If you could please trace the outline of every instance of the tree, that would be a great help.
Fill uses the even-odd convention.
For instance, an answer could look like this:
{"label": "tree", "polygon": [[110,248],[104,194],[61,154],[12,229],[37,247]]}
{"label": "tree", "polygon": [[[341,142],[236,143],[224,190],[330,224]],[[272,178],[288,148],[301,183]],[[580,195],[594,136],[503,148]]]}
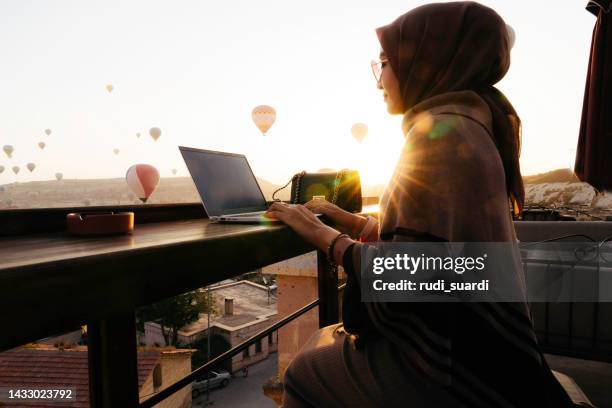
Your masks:
{"label": "tree", "polygon": [[[186,325],[198,319],[201,313],[207,313],[207,294],[206,290],[199,289],[179,295],[138,309],[136,313],[139,324],[143,331],[145,321],[154,321],[160,325],[162,334],[167,346],[176,346],[178,338],[178,331]],[[214,300],[211,294],[211,313],[214,313]]]}

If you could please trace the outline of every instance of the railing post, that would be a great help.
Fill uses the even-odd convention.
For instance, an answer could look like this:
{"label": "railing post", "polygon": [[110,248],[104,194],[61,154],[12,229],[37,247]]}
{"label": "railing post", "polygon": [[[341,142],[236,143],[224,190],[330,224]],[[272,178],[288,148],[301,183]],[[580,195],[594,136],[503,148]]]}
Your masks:
{"label": "railing post", "polygon": [[318,292],[320,300],[319,311],[319,327],[321,328],[339,322],[338,278],[337,270],[334,274],[334,271],[327,260],[327,257],[324,251],[317,250],[318,284]]}
{"label": "railing post", "polygon": [[129,407],[138,407],[139,400],[135,317],[133,311],[106,319],[88,322],[87,330],[90,406],[94,408]]}

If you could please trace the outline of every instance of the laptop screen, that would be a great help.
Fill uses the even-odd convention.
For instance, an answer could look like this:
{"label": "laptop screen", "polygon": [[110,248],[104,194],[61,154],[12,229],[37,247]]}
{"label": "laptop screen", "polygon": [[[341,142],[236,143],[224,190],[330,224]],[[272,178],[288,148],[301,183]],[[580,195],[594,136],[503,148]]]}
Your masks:
{"label": "laptop screen", "polygon": [[262,211],[267,209],[266,201],[245,156],[236,154],[210,151],[183,147],[179,148],[198,191],[208,216],[215,216],[256,211]]}

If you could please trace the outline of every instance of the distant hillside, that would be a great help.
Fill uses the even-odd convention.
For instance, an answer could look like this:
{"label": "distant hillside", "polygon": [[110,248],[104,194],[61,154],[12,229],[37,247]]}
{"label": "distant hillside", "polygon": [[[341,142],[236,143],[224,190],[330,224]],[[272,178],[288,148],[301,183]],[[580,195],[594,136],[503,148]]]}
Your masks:
{"label": "distant hillside", "polygon": [[534,175],[527,176],[523,176],[523,180],[525,184],[557,183],[562,182],[580,182],[577,176],[571,170],[564,168],[550,171],[545,173],[541,173]]}
{"label": "distant hillside", "polygon": [[[72,207],[74,206],[135,204],[140,202],[128,188],[123,178],[111,179],[67,179],[60,181],[50,180],[0,185],[0,209],[9,208]],[[549,172],[525,177],[526,204],[531,206],[588,208],[612,213],[612,192],[598,195],[590,185],[577,181],[576,177],[567,169],[559,169]],[[199,196],[190,177],[169,177],[161,179],[157,189],[147,203],[190,203],[200,201]],[[366,185],[362,186],[363,197],[380,197],[385,189],[384,184],[370,186]],[[257,179],[267,200],[271,200],[272,192],[279,186],[262,179]],[[281,191],[278,198],[288,200],[291,192],[289,187]]]}
{"label": "distant hillside", "polygon": [[[128,188],[124,178],[114,178],[112,179],[65,179],[61,181],[50,180],[21,183],[13,183],[0,186],[0,208],[25,208],[58,207],[101,205],[116,205],[141,203]],[[196,189],[190,177],[171,177],[161,179],[157,188],[148,201],[148,203],[181,203],[198,202],[200,199]],[[279,187],[263,179],[257,179],[267,200],[271,200],[272,192]],[[288,188],[277,196],[282,199],[288,199],[290,192]]]}
{"label": "distant hillside", "polygon": [[603,211],[607,213],[612,211],[612,194],[609,192],[597,195],[595,189],[587,183],[581,182],[571,170],[567,169],[558,169],[549,172],[523,177],[525,183],[526,201],[526,205],[549,207],[563,207],[589,209],[599,211]]}

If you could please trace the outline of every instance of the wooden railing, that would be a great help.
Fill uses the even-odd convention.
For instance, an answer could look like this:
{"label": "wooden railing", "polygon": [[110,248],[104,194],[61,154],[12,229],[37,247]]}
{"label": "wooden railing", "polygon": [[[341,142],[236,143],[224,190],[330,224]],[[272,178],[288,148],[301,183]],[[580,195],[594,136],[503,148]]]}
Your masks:
{"label": "wooden railing", "polygon": [[[92,407],[120,407],[137,406],[139,402],[137,372],[135,312],[136,308],[315,250],[285,225],[245,225],[212,223],[206,219],[200,205],[180,205],[171,210],[171,206],[128,207],[119,210],[135,210],[138,224],[133,234],[113,237],[82,238],[67,236],[63,230],[64,214],[82,209],[16,210],[0,213],[5,232],[0,239],[0,326],[6,328],[0,338],[0,351],[83,325],[88,327],[89,390]],[[328,267],[325,257],[319,254],[319,301],[302,309],[302,313],[318,305],[321,326],[338,321],[338,280]],[[190,383],[189,379],[182,379],[172,390]],[[231,352],[236,353],[247,347],[244,343]],[[203,371],[204,367],[191,374],[190,380]],[[275,329],[261,332],[259,338]],[[300,310],[291,316],[299,316]],[[182,211],[187,219],[180,217]]]}

